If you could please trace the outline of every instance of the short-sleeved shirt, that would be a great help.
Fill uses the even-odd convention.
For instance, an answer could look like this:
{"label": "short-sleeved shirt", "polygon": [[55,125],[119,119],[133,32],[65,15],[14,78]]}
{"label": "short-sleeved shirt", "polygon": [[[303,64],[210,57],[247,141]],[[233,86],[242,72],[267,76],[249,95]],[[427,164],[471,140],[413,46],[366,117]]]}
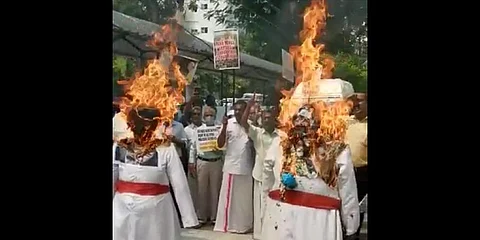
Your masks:
{"label": "short-sleeved shirt", "polygon": [[251,145],[248,135],[245,129],[237,122],[235,118],[230,118],[228,122],[226,133],[226,142],[224,147],[225,151],[225,160],[223,170],[223,172],[240,175],[251,175],[253,167],[253,162],[250,149]]}
{"label": "short-sleeved shirt", "polygon": [[260,127],[254,126],[250,124],[249,129],[249,137],[252,139],[255,150],[256,150],[255,163],[252,173],[253,178],[258,181],[262,181],[263,168],[266,152],[275,138],[279,138],[282,133],[280,130],[276,129],[270,134],[265,129]]}

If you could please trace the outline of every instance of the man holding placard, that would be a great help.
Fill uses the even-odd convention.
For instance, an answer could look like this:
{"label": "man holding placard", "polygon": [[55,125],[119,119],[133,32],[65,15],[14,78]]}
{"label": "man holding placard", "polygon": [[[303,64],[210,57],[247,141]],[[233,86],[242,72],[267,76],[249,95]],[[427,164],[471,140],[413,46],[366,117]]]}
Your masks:
{"label": "man holding placard", "polygon": [[199,223],[204,224],[209,220],[214,224],[217,213],[217,209],[218,201],[222,178],[223,156],[223,151],[219,150],[216,143],[221,127],[221,125],[215,125],[216,109],[205,105],[204,116],[205,123],[195,128],[196,133],[192,139],[190,146],[189,169],[197,178],[198,194],[197,193]]}

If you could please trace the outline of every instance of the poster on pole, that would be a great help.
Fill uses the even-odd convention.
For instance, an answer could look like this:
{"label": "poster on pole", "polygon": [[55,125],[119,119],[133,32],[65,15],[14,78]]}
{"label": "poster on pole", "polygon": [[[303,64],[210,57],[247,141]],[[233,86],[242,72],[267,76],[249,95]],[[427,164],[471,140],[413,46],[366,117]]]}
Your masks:
{"label": "poster on pole", "polygon": [[204,152],[208,152],[216,150],[217,143],[217,138],[220,132],[221,128],[221,126],[203,126],[198,128],[197,129],[197,151]]}
{"label": "poster on pole", "polygon": [[294,81],[294,73],[293,58],[291,54],[283,49],[282,50],[282,77],[293,83]]}
{"label": "poster on pole", "polygon": [[238,30],[234,29],[227,29],[223,30],[214,31],[214,40],[213,44],[214,54],[214,68],[218,70],[240,69],[240,58],[239,39]]}

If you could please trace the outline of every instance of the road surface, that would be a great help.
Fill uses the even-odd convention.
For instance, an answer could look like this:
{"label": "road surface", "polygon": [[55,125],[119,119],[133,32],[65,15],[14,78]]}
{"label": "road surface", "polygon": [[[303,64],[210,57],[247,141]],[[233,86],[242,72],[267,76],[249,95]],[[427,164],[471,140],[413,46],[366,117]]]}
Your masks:
{"label": "road surface", "polygon": [[181,236],[182,234],[182,240],[252,240],[252,234],[234,234],[230,233],[214,232],[213,230],[213,226],[209,225],[208,225],[198,229],[182,229]]}
{"label": "road surface", "polygon": [[[252,234],[237,234],[217,232],[212,231],[214,226],[208,225],[198,229],[182,229],[181,236],[182,234],[182,240],[252,240]],[[365,222],[362,227],[360,240],[367,240],[367,216],[365,216]]]}

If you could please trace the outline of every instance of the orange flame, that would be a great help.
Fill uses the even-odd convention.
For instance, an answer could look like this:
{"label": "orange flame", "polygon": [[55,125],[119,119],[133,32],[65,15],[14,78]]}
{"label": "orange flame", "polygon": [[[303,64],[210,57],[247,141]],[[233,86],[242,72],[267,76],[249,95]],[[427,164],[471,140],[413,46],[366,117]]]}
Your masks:
{"label": "orange flame", "polygon": [[[133,79],[124,81],[118,81],[119,84],[124,85],[126,97],[121,98],[118,102],[121,111],[121,115],[126,121],[130,111],[145,108],[158,109],[161,116],[154,118],[160,122],[154,132],[164,129],[160,133],[165,136],[165,125],[170,126],[178,105],[184,102],[183,91],[187,83],[185,76],[181,73],[179,64],[172,59],[178,52],[177,46],[175,42],[178,31],[177,25],[173,24],[167,24],[162,26],[159,32],[154,33],[153,38],[147,45],[157,48],[160,54],[159,58],[150,61],[142,73],[137,73]],[[160,136],[156,134],[151,134],[151,138],[146,141],[142,141],[142,145],[152,145]],[[175,83],[175,88],[172,84]]]}
{"label": "orange flame", "polygon": [[[333,60],[329,59],[323,61],[324,65],[320,63],[321,53],[324,48],[324,44],[315,44],[316,37],[320,36],[326,25],[326,18],[327,16],[325,0],[312,0],[311,5],[306,8],[303,17],[304,23],[302,31],[300,33],[300,39],[303,43],[299,46],[290,46],[290,52],[294,59],[296,71],[295,87],[304,81],[303,96],[310,96],[312,90],[317,89],[315,82],[318,76],[321,72],[321,77],[331,77],[334,64]],[[279,116],[279,122],[287,131],[292,128],[291,118],[297,113],[299,108],[304,105],[303,101],[291,98],[295,88],[290,91],[282,91],[284,97],[280,102],[280,106],[281,110]]]}
{"label": "orange flame", "polygon": [[[294,139],[292,129],[294,127],[293,118],[304,105],[309,104],[313,109],[311,117],[321,126],[314,133],[315,137],[311,134],[313,129],[307,129],[308,136],[314,137],[317,143],[310,145],[317,148],[321,142],[332,142],[343,143],[345,136],[347,125],[347,121],[351,105],[345,101],[340,100],[332,104],[328,104],[319,100],[309,98],[317,93],[321,79],[331,79],[334,66],[334,59],[322,53],[324,50],[324,44],[316,43],[316,39],[321,36],[326,26],[327,10],[325,0],[312,0],[310,5],[305,10],[303,18],[304,24],[299,36],[302,43],[300,46],[290,46],[290,52],[294,59],[296,71],[295,87],[288,91],[282,90],[283,97],[280,101],[280,110],[278,118],[281,128],[290,135],[282,139],[282,145],[284,149],[283,170],[295,174],[296,157],[291,154],[290,150],[285,150],[296,143],[297,139]],[[296,89],[301,91],[302,98],[293,97]],[[324,169],[332,169],[327,172],[334,172],[335,168],[326,165]],[[323,180],[328,183],[333,182],[332,179]],[[328,174],[327,178],[331,178],[334,174]],[[302,83],[301,90],[296,88]],[[322,167],[322,162],[315,167]],[[321,170],[316,168],[317,172]],[[324,178],[323,172],[321,177]]]}

